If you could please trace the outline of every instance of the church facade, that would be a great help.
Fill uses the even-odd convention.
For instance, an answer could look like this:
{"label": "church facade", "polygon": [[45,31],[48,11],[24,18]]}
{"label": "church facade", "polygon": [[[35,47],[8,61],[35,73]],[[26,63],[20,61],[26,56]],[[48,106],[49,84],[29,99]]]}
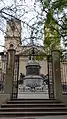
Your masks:
{"label": "church facade", "polygon": [[[6,69],[8,61],[10,57],[11,56],[7,57],[7,53],[10,47],[10,45],[13,45],[13,47],[15,51],[15,61],[14,76],[14,80],[16,81],[20,79],[20,74],[23,73],[21,74],[26,75],[26,68],[27,62],[30,61],[28,60],[33,58],[32,50],[33,51],[34,49],[35,54],[34,58],[35,57],[41,53],[43,52],[44,53],[43,47],[39,46],[38,47],[34,45],[35,46],[28,45],[30,46],[26,45],[28,46],[23,46],[21,42],[21,21],[19,21],[15,19],[12,19],[8,21],[7,20],[6,31],[4,46],[4,51],[0,53],[0,83],[2,82],[4,86],[5,82],[4,84],[5,81]],[[39,60],[40,65],[41,67],[40,74],[47,75],[48,71],[47,67],[47,63],[46,56],[43,60]],[[1,89],[2,91],[2,86]]]}

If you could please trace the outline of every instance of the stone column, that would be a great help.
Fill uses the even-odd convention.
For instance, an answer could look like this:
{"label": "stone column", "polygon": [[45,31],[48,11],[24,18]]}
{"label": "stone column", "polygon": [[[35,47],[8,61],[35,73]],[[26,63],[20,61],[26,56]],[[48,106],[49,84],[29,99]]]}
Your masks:
{"label": "stone column", "polygon": [[9,94],[11,97],[12,95],[12,82],[14,79],[14,68],[15,54],[15,50],[14,50],[12,45],[11,44],[10,48],[7,53],[7,61],[6,74],[5,84],[5,88],[4,93]]}
{"label": "stone column", "polygon": [[61,99],[62,97],[62,90],[61,81],[61,77],[60,64],[60,52],[57,50],[53,51],[52,52],[52,76],[53,80],[52,78],[53,82],[54,94],[54,98],[57,99]]}

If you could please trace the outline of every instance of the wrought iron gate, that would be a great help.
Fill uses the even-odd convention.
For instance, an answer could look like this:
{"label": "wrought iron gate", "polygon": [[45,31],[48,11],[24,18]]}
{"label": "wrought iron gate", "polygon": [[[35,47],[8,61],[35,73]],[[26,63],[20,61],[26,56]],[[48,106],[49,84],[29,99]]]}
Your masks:
{"label": "wrought iron gate", "polygon": [[12,83],[12,98],[17,98],[18,90],[18,82],[19,70],[19,57],[17,56],[15,56],[15,61],[14,74],[14,79]]}

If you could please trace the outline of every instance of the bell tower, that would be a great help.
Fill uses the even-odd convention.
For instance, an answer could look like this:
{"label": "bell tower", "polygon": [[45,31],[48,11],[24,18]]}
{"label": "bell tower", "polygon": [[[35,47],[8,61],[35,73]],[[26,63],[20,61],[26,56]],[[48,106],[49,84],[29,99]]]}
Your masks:
{"label": "bell tower", "polygon": [[13,18],[13,19],[7,21],[6,29],[5,42],[4,47],[5,45],[4,52],[5,53],[6,53],[10,46],[10,45],[14,45],[13,46],[16,51],[16,53],[18,53],[21,45],[21,21]]}

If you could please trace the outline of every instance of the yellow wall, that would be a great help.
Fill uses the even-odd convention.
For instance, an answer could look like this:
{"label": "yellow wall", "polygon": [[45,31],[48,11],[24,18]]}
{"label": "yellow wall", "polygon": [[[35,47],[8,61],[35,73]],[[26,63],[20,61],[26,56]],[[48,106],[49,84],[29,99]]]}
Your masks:
{"label": "yellow wall", "polygon": [[[21,73],[26,74],[26,68],[25,67],[28,61],[28,57],[24,57],[20,56],[19,61],[19,75]],[[43,74],[47,75],[45,74],[47,74],[47,60],[45,58],[43,61],[39,61],[39,63],[41,67],[40,73]]]}

